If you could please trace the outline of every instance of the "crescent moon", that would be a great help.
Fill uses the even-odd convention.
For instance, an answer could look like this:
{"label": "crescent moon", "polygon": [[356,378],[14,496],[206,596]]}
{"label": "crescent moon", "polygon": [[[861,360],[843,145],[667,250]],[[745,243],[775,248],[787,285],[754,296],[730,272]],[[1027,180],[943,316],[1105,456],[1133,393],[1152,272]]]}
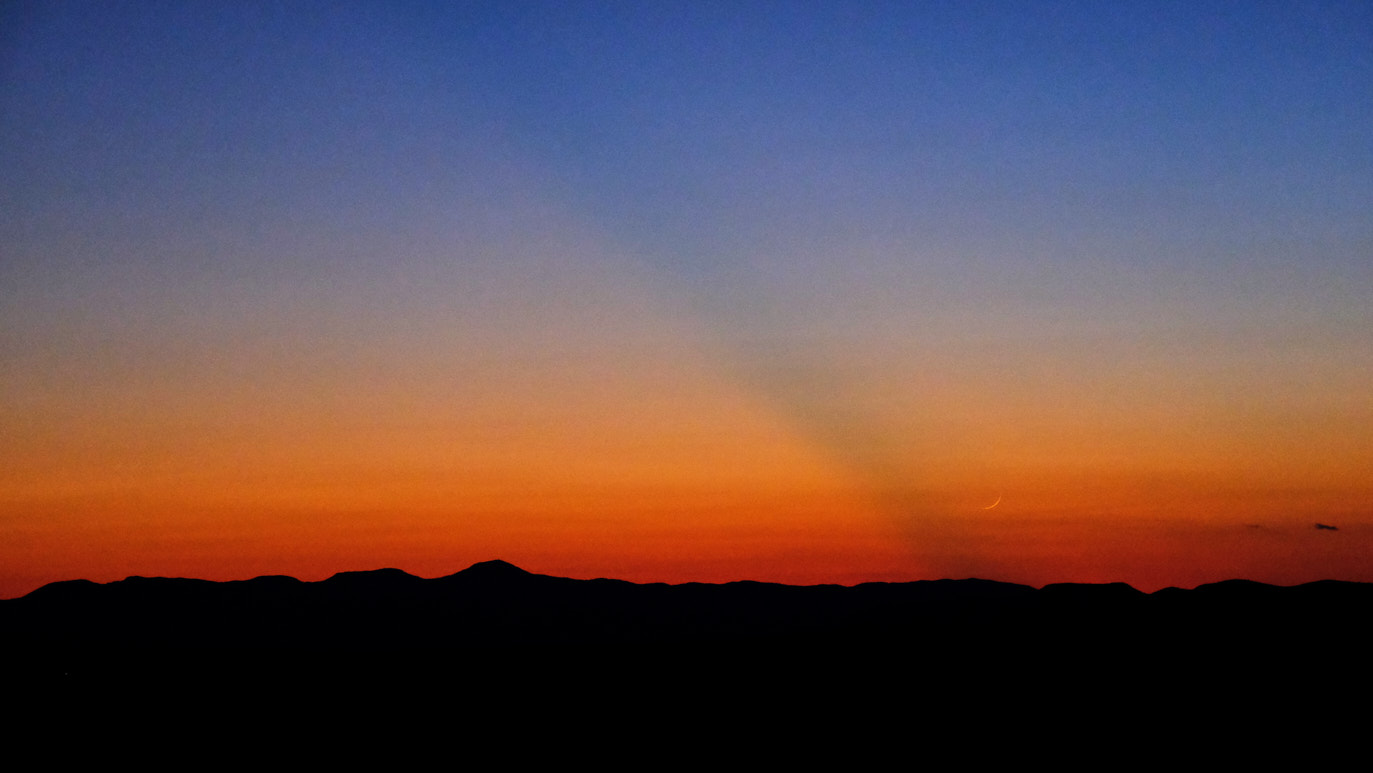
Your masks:
{"label": "crescent moon", "polygon": [[995,508],[1001,501],[1002,497],[999,495],[996,501],[990,505],[986,507],[980,508],[984,510],[989,510]]}

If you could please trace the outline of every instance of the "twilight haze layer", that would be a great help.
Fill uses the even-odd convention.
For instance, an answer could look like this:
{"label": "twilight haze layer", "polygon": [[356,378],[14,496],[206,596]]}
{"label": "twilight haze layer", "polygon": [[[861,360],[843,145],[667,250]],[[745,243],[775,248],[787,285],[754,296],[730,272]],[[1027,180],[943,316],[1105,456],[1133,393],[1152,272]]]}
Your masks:
{"label": "twilight haze layer", "polygon": [[339,570],[393,566],[430,577],[498,556],[540,573],[665,581],[753,579],[808,583],[977,576],[1024,583],[1126,581],[1146,590],[1238,577],[1285,584],[1325,578],[1373,581],[1373,6],[1366,3],[73,3],[15,2],[0,10],[0,597],[15,597],[51,580],[164,574],[229,579],[275,573],[316,580]]}

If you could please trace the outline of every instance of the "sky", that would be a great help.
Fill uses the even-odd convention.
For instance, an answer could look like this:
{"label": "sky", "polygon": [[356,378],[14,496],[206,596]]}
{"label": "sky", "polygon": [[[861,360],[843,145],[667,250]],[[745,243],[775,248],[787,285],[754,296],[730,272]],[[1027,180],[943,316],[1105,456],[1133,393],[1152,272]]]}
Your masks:
{"label": "sky", "polygon": [[1031,584],[1126,581],[1146,591],[1240,577],[1283,584],[1325,579],[1373,580],[1373,6],[1359,2],[901,2],[409,3],[16,2],[0,7],[0,599],[55,580],[163,575],[228,580],[283,573],[309,580],[385,565],[436,577],[497,557],[542,574],[672,582],[749,579],[810,584],[976,577]]}

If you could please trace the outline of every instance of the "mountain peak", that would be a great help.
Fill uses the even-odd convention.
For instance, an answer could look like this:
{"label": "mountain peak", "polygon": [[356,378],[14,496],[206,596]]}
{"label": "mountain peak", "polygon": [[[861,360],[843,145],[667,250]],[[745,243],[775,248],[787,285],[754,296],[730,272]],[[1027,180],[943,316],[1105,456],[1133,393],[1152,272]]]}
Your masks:
{"label": "mountain peak", "polygon": [[529,575],[530,573],[513,564],[499,559],[475,563],[458,574],[466,575],[488,577],[521,576]]}

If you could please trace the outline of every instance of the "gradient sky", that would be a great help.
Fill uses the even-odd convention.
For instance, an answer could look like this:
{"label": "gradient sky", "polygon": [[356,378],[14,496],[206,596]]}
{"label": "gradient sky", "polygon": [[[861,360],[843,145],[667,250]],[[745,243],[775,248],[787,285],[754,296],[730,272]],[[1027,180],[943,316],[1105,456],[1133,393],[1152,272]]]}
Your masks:
{"label": "gradient sky", "polygon": [[15,597],[51,580],[160,574],[235,580],[268,573],[320,579],[336,571],[392,566],[434,577],[498,556],[538,573],[664,581],[756,579],[806,583],[977,576],[1025,583],[1126,581],[1146,590],[1240,577],[1287,584],[1325,578],[1373,581],[1373,7],[1364,2],[990,3],[205,3],[16,2],[0,6],[0,594]]}

